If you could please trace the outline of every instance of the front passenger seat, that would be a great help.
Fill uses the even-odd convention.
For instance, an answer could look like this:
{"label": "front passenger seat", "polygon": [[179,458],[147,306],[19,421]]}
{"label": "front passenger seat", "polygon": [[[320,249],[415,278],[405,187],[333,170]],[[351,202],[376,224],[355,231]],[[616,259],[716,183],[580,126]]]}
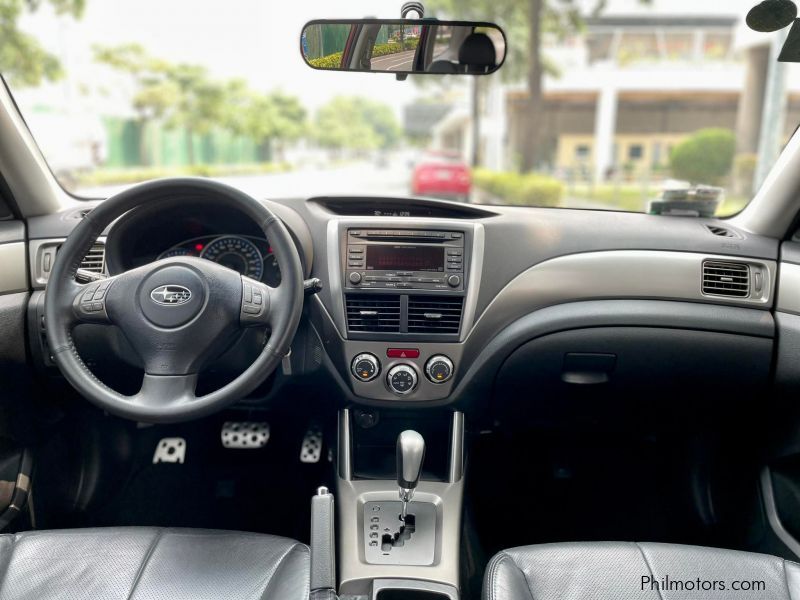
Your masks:
{"label": "front passenger seat", "polygon": [[800,565],[767,555],[698,547],[651,543],[561,543],[517,548],[501,552],[492,559],[485,574],[483,600],[617,600],[624,598],[640,600],[718,599],[723,600],[797,600],[800,596]]}
{"label": "front passenger seat", "polygon": [[27,600],[69,599],[74,600],[234,600],[308,600],[310,580],[309,548],[290,539],[260,534],[207,530],[140,528],[102,528],[94,529],[40,531],[0,536],[0,599]]}

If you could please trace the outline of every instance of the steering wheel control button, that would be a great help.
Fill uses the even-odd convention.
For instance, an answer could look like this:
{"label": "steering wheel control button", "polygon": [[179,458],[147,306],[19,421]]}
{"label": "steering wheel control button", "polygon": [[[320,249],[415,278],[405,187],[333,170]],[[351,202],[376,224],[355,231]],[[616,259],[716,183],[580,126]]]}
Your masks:
{"label": "steering wheel control button", "polygon": [[269,298],[266,291],[261,283],[246,277],[242,277],[242,295],[241,318],[243,322],[248,322],[258,325],[262,324],[262,316],[266,309]]}
{"label": "steering wheel control button", "polygon": [[139,290],[139,303],[146,318],[157,326],[167,328],[173,328],[181,326],[195,318],[200,312],[205,302],[204,282],[195,271],[187,267],[175,265],[170,265],[156,271],[144,279]]}
{"label": "steering wheel control button", "polygon": [[380,374],[380,363],[377,357],[369,353],[363,353],[356,356],[353,360],[351,366],[351,370],[354,377],[361,382],[368,382],[373,380]]}
{"label": "steering wheel control button", "polygon": [[417,359],[420,355],[420,351],[416,349],[389,348],[387,351],[387,358],[413,359]]}
{"label": "steering wheel control button", "polygon": [[349,280],[351,284],[356,285],[360,284],[362,280],[362,275],[358,272],[351,272],[349,276]]}
{"label": "steering wheel control button", "polygon": [[432,383],[439,384],[445,383],[452,377],[454,368],[452,361],[447,357],[443,355],[436,355],[428,360],[425,367],[425,372],[427,377]]}
{"label": "steering wheel control button", "polygon": [[418,383],[418,377],[415,369],[409,365],[401,364],[390,369],[387,375],[387,383],[391,391],[398,395],[404,396],[409,394],[414,391]]}

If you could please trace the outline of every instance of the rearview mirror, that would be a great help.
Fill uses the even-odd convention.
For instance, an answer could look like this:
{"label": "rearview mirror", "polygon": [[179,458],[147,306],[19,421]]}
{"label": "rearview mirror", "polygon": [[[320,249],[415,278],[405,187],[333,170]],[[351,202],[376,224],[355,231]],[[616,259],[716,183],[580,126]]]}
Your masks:
{"label": "rearview mirror", "polygon": [[505,33],[495,24],[479,22],[423,20],[387,20],[367,19],[354,21],[332,20],[309,22],[303,29],[301,37],[301,52],[306,63],[313,68],[325,70],[406,74],[489,74],[499,69],[505,59],[506,49]]}

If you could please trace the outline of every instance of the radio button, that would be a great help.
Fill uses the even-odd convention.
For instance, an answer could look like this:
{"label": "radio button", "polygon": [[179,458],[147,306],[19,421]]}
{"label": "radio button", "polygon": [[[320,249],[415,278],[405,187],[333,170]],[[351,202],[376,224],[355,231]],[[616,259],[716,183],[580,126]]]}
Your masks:
{"label": "radio button", "polygon": [[450,275],[447,279],[447,284],[451,287],[458,287],[461,283],[461,277],[457,275]]}
{"label": "radio button", "polygon": [[362,276],[360,273],[356,272],[351,272],[349,275],[349,280],[351,284],[356,285],[360,284],[362,280]]}

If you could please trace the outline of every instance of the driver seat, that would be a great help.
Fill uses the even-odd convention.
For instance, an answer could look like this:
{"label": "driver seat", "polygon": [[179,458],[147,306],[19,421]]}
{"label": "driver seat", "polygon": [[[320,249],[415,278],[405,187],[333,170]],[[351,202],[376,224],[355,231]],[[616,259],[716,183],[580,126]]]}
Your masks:
{"label": "driver seat", "polygon": [[310,581],[310,553],[307,545],[285,538],[255,533],[186,529],[134,528],[115,528],[42,531],[0,536],[0,599],[137,600],[234,600],[308,600]]}

